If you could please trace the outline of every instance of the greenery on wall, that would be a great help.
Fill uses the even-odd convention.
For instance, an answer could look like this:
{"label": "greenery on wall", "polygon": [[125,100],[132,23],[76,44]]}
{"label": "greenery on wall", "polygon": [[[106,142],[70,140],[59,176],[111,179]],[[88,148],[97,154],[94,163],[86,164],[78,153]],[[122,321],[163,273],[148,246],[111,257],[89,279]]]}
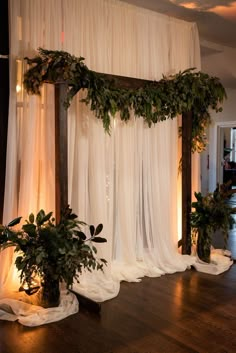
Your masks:
{"label": "greenery on wall", "polygon": [[53,83],[66,81],[68,85],[68,91],[64,107],[68,108],[73,98],[80,89],[87,89],[87,96],[83,101],[90,106],[91,110],[95,113],[96,117],[102,120],[105,130],[109,133],[111,117],[119,112],[121,120],[128,121],[130,118],[130,111],[133,110],[136,117],[143,117],[148,126],[167,119],[172,119],[184,112],[192,111],[192,151],[202,152],[207,144],[205,132],[211,121],[210,110],[213,110],[217,112],[222,111],[221,105],[226,97],[226,92],[220,81],[217,77],[210,77],[207,73],[197,72],[193,69],[189,69],[169,77],[164,77],[159,81],[146,81],[145,85],[137,89],[117,88],[114,81],[103,74],[98,73],[88,69],[84,62],[84,58],[80,57],[78,58],[63,51],[52,51],[39,48],[39,54],[33,58],[25,58],[29,66],[28,70],[24,76],[24,86],[28,93],[35,94],[40,94],[40,87],[45,82]]}

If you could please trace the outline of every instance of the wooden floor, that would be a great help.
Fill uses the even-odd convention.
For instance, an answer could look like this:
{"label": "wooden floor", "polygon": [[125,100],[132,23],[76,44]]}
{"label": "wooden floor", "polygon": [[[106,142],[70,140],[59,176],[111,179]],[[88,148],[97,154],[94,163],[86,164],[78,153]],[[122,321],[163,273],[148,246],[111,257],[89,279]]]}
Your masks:
{"label": "wooden floor", "polygon": [[120,292],[118,297],[102,304],[101,314],[96,314],[89,312],[82,308],[79,313],[58,322],[35,328],[24,327],[15,322],[0,321],[0,353],[127,353],[236,353],[236,268],[234,264],[229,271],[217,276],[204,274],[191,270],[170,275],[166,275],[159,278],[144,278],[141,283],[122,283]]}
{"label": "wooden floor", "polygon": [[[0,353],[139,353],[236,353],[236,263],[228,271],[218,276],[204,274],[192,270],[156,278],[144,278],[141,283],[122,283],[120,292],[117,298],[103,303],[100,314],[89,312],[82,306],[79,313],[58,322],[35,328],[27,328],[15,322],[0,321]],[[236,259],[236,225],[229,234],[228,248],[232,253],[233,258]],[[214,238],[214,246],[222,248],[223,244],[222,236],[218,233]],[[236,196],[231,200],[232,206],[236,205]]]}

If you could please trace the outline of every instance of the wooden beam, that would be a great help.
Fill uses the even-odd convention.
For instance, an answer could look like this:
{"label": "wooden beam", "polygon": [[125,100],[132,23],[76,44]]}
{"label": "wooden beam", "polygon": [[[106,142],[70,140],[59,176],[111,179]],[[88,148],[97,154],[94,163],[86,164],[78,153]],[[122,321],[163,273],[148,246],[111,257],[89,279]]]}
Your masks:
{"label": "wooden beam", "polygon": [[[145,87],[148,84],[153,81],[141,79],[123,76],[114,75],[108,74],[101,74],[101,75],[106,77],[106,79],[112,80],[114,81],[114,85],[116,88],[133,89],[137,89]],[[158,84],[158,82],[155,83]]]}
{"label": "wooden beam", "polygon": [[4,198],[5,186],[6,161],[7,139],[8,123],[9,101],[9,62],[8,55],[9,51],[8,18],[8,0],[0,0],[0,31],[1,35],[0,44],[0,75],[1,79],[0,90],[0,146],[0,163],[1,167],[0,180],[0,223],[2,223],[3,219]]}
{"label": "wooden beam", "polygon": [[68,205],[68,154],[67,121],[67,111],[63,105],[67,92],[68,87],[66,83],[56,83],[55,86],[55,181],[56,215],[56,221],[59,222],[60,220],[61,211]]}
{"label": "wooden beam", "polygon": [[192,125],[192,112],[187,112],[182,114],[182,254],[191,254],[191,230],[190,223],[191,201],[192,186],[191,183],[191,147]]}

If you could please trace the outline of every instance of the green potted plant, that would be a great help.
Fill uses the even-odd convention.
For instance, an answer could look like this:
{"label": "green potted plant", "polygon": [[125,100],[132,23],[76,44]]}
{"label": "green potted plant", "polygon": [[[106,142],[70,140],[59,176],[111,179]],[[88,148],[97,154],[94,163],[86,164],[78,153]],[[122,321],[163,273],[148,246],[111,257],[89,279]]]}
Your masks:
{"label": "green potted plant", "polygon": [[210,257],[212,240],[212,236],[216,230],[221,230],[224,237],[225,245],[227,244],[228,234],[229,230],[232,226],[235,221],[231,213],[235,213],[235,209],[229,206],[226,202],[231,192],[227,192],[227,187],[224,183],[223,185],[217,185],[216,190],[212,193],[208,193],[204,196],[199,192],[195,192],[196,201],[192,202],[192,208],[196,210],[191,213],[191,223],[193,239],[194,238],[198,239],[196,245],[197,250],[197,254],[200,259],[205,262],[210,263]]}
{"label": "green potted plant", "polygon": [[[85,223],[78,220],[77,217],[68,206],[62,213],[60,223],[56,224],[51,212],[47,214],[41,209],[35,217],[32,213],[19,230],[14,229],[21,222],[21,217],[16,218],[6,226],[0,225],[0,249],[3,250],[10,246],[14,246],[18,256],[16,257],[15,264],[20,273],[20,281],[27,294],[31,294],[37,289],[33,284],[38,277],[40,280],[41,305],[45,306],[54,306],[58,305],[60,296],[59,283],[63,281],[69,290],[72,286],[74,281],[79,279],[82,269],[93,270],[102,270],[106,260],[96,258],[97,249],[91,242],[97,243],[106,242],[105,238],[99,236],[103,228],[103,224],[99,224],[96,228],[92,225],[89,226]],[[88,226],[90,234],[88,238],[80,228]]]}

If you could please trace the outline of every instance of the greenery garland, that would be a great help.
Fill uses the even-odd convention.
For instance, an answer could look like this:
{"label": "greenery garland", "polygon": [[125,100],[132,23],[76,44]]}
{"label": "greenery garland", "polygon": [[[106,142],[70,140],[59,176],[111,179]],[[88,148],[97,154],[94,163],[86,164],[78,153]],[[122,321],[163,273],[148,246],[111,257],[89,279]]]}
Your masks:
{"label": "greenery garland", "polygon": [[62,81],[66,81],[68,85],[68,91],[64,107],[68,108],[73,98],[80,89],[87,89],[87,96],[82,101],[88,104],[97,117],[103,121],[103,125],[106,131],[110,132],[110,119],[119,111],[121,120],[128,121],[130,118],[130,111],[133,110],[136,117],[143,117],[148,126],[167,119],[171,119],[184,112],[192,111],[192,152],[196,151],[200,152],[205,149],[207,141],[206,138],[206,129],[209,125],[211,121],[209,110],[222,111],[221,105],[226,97],[226,92],[220,81],[217,77],[210,77],[208,74],[194,71],[192,68],[169,77],[164,77],[159,81],[148,81],[145,86],[138,89],[115,88],[114,80],[108,79],[105,75],[89,70],[85,64],[83,56],[78,58],[63,51],[52,51],[38,48],[39,55],[31,59],[25,58],[29,66],[24,76],[24,86],[28,93],[35,94],[40,94],[40,87],[45,82],[49,82],[54,83]]}

